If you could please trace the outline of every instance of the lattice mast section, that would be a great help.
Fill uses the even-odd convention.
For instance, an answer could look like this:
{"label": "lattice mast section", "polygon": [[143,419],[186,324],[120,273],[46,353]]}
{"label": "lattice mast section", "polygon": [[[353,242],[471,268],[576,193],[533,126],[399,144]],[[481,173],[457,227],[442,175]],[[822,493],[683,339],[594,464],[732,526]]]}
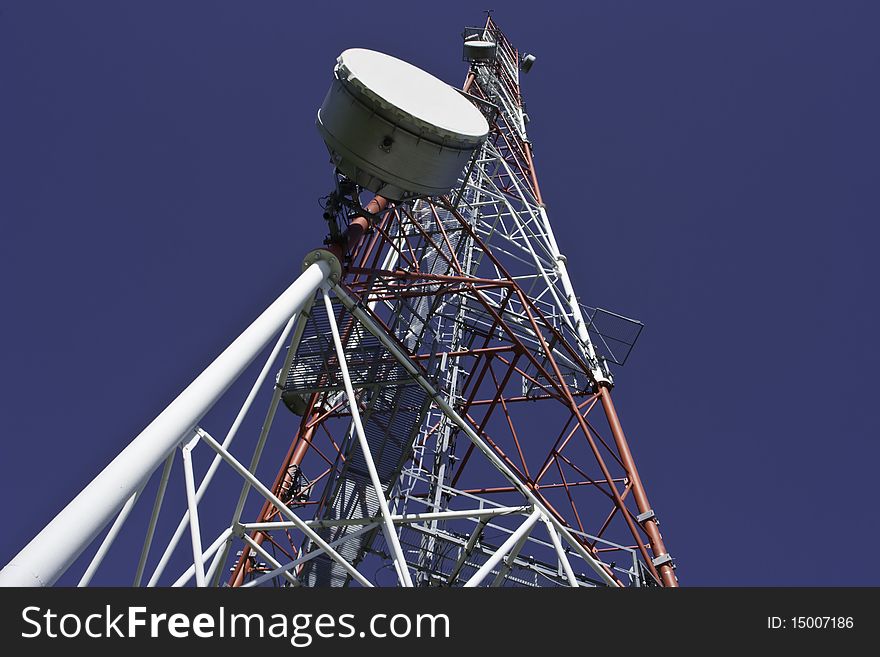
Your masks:
{"label": "lattice mast section", "polygon": [[[89,585],[107,560],[128,559],[134,585],[327,586],[677,586],[672,563],[612,401],[610,363],[623,364],[642,326],[638,322],[578,302],[539,189],[519,81],[535,59],[517,51],[490,17],[482,27],[465,29],[464,51],[470,66],[460,96],[432,77],[438,97],[454,101],[482,127],[479,135],[440,144],[405,131],[403,123],[388,123],[390,134],[371,108],[332,94],[373,93],[356,79],[358,62],[397,68],[425,81],[428,74],[374,51],[343,52],[319,122],[336,168],[333,191],[323,200],[328,242],[306,256],[302,274],[0,572],[0,585],[52,585],[85,553],[89,560],[78,584]],[[443,168],[429,187],[413,193],[403,177],[381,179],[341,152],[348,144],[370,157],[377,147],[393,162],[401,146],[425,154],[422,165]],[[260,355],[269,353],[231,425],[221,434],[211,410]],[[140,551],[114,546],[118,537],[136,531],[143,537]],[[268,396],[268,407],[257,432],[246,423],[250,412]],[[269,446],[287,447],[280,465],[262,463]],[[332,131],[364,126],[334,143]],[[293,437],[278,417],[294,413]],[[153,496],[152,508],[138,501]]]}
{"label": "lattice mast section", "polygon": [[[595,348],[591,333],[607,348],[607,335],[596,329],[596,310],[578,302],[539,190],[519,80],[523,59],[490,18],[484,26],[464,33],[495,45],[491,62],[473,62],[462,89],[490,120],[491,135],[463,172],[459,187],[448,195],[394,204],[373,216],[372,230],[349,255],[345,291],[419,368],[446,406],[456,410],[488,444],[517,481],[488,486],[490,471],[451,414],[403,374],[396,379],[376,366],[383,351],[336,298],[340,326],[353,337],[346,347],[358,391],[372,454],[379,454],[381,484],[394,514],[431,516],[400,528],[398,539],[415,584],[458,585],[490,559],[498,547],[486,534],[505,536],[515,530],[499,520],[506,512],[480,519],[449,520],[443,515],[473,504],[488,510],[528,503],[518,487],[529,489],[601,565],[601,573],[577,573],[580,585],[603,584],[603,576],[619,583],[675,585],[675,577],[610,399],[612,350]],[[303,422],[276,484],[288,492],[318,432],[331,436],[337,459],[308,485],[314,492],[321,477],[325,482],[314,516],[327,524],[325,539],[342,542],[341,552],[354,563],[393,562],[393,547],[378,527],[364,532],[365,520],[378,514],[378,498],[367,480],[340,384],[298,385],[289,376],[287,394],[304,409]],[[507,554],[491,579],[493,584],[562,585],[569,583],[550,542],[525,536]],[[352,576],[331,559],[317,559],[301,571],[302,584],[347,585]],[[333,353],[329,344],[319,344],[327,326],[307,327],[304,345],[313,344],[316,357]],[[558,425],[556,440],[536,433],[535,419],[549,410]],[[252,567],[242,557],[231,583],[244,584]],[[339,212],[335,232],[341,234],[357,213]],[[607,428],[601,434],[588,414],[595,408],[606,417]],[[279,513],[266,503],[260,522],[275,520]],[[322,377],[333,380],[333,363],[325,363]],[[308,549],[310,545],[291,545],[292,555]],[[256,542],[271,534],[255,532]]]}

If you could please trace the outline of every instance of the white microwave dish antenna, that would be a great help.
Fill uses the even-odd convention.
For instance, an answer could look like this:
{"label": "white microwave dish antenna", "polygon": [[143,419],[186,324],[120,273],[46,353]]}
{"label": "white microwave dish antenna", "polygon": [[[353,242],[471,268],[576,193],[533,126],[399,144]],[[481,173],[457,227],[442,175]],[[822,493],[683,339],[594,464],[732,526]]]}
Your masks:
{"label": "white microwave dish antenna", "polygon": [[364,49],[348,49],[339,56],[331,86],[318,113],[317,126],[336,166],[343,174],[363,187],[392,200],[445,194],[453,188],[476,148],[485,140],[490,128],[482,113],[466,98],[451,86],[413,65],[383,53]]}

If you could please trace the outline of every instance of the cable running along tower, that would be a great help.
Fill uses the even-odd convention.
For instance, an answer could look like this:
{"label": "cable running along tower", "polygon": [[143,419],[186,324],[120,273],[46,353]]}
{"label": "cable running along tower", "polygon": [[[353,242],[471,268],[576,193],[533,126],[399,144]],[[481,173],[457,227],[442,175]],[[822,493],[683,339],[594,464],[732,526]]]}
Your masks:
{"label": "cable running along tower", "polygon": [[[316,123],[334,161],[333,190],[323,201],[328,242],[306,256],[303,274],[36,537],[0,573],[1,584],[52,585],[80,557],[85,566],[78,583],[88,584],[106,561],[130,559],[128,584],[142,585],[321,586],[677,586],[674,567],[612,401],[612,364],[623,364],[642,325],[611,312],[579,303],[541,197],[519,80],[536,59],[517,51],[489,16],[484,26],[465,29],[463,49],[469,67],[463,87],[457,90],[405,62],[370,50],[346,50],[340,57]],[[274,346],[230,428],[208,426],[208,411],[268,345]],[[220,469],[241,484],[217,526],[219,495],[209,486]],[[140,518],[138,551],[114,550],[113,543],[132,518]],[[262,402],[268,408],[258,431],[243,430],[246,416]],[[266,446],[282,443],[287,448],[281,463],[265,463]]]}

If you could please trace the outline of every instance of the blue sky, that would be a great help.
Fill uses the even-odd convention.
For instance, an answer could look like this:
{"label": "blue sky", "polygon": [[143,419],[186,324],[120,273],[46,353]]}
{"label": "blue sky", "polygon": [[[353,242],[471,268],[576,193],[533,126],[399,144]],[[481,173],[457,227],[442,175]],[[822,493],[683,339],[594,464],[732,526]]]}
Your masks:
{"label": "blue sky", "polygon": [[[627,365],[617,372],[615,399],[683,585],[880,584],[880,572],[869,551],[878,540],[874,465],[880,456],[873,411],[880,354],[876,339],[880,87],[876,5],[866,2],[725,2],[494,3],[496,20],[515,44],[539,57],[523,84],[542,191],[581,300],[641,319],[647,326]],[[347,47],[372,47],[415,63],[453,84],[463,80],[460,28],[484,20],[472,3],[228,3],[0,2],[0,294],[4,309],[0,345],[0,442],[5,529],[0,536],[0,562],[5,562],[294,278],[303,254],[324,237],[317,200],[329,191],[330,167],[313,123],[337,54]]]}

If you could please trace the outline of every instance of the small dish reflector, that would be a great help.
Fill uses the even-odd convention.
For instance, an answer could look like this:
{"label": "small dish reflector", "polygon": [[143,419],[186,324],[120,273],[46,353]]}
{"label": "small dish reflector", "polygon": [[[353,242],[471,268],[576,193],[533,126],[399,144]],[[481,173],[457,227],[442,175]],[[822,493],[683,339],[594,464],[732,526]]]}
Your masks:
{"label": "small dish reflector", "polygon": [[496,44],[490,41],[484,40],[477,38],[472,38],[464,41],[463,48],[463,59],[468,62],[478,64],[487,64],[491,63],[495,60],[496,52]]}
{"label": "small dish reflector", "polygon": [[334,79],[318,113],[317,126],[338,169],[361,186],[392,200],[444,194],[453,188],[475,149],[486,139],[489,127],[481,112],[457,90],[426,72],[406,62],[379,52],[362,49],[348,49],[341,54],[334,70]]}

